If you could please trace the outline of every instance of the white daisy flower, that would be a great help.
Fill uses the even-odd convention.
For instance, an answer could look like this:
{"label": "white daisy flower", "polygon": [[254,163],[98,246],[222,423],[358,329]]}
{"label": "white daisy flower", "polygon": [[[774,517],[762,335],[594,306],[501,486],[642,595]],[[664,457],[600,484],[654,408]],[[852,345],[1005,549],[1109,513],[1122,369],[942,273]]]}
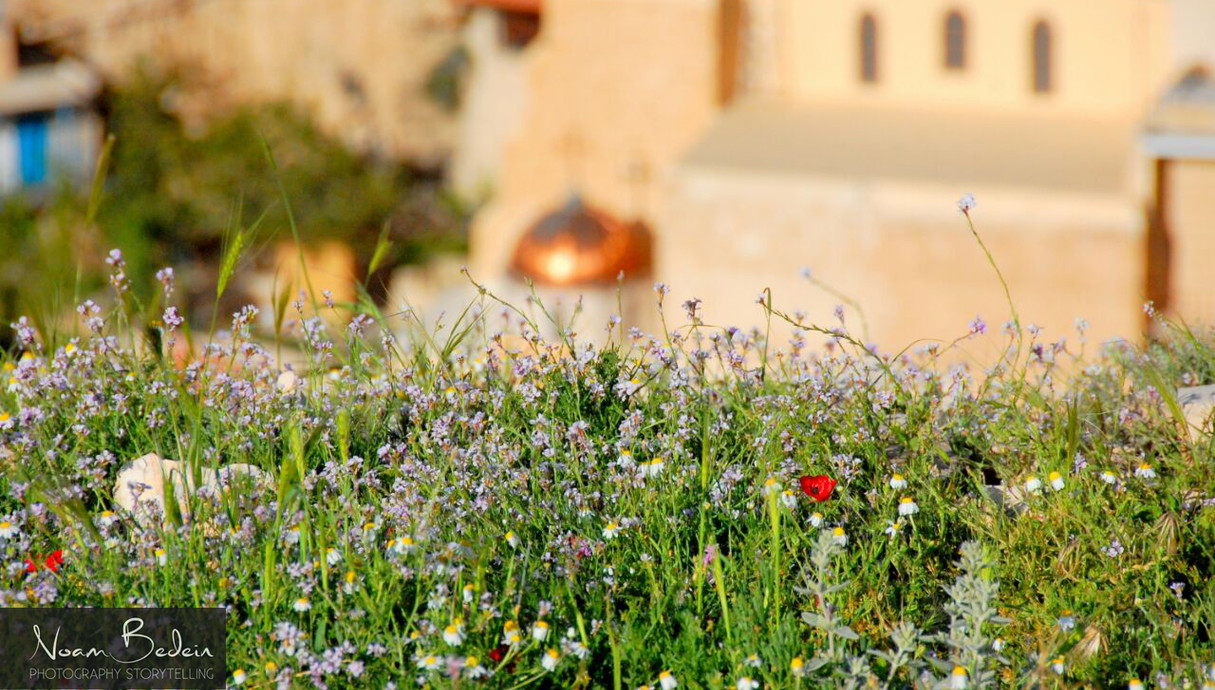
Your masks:
{"label": "white daisy flower", "polygon": [[445,642],[451,646],[458,646],[464,642],[464,635],[461,625],[454,623],[447,626],[444,630],[442,635]]}
{"label": "white daisy flower", "polygon": [[237,669],[233,672],[232,681],[232,685],[240,685],[244,684],[247,678],[245,671],[241,669]]}
{"label": "white daisy flower", "polygon": [[758,690],[760,687],[760,683],[748,676],[742,676],[736,683],[736,690]]}
{"label": "white daisy flower", "polygon": [[20,532],[19,528],[11,522],[7,521],[0,522],[0,538],[6,539],[10,539],[18,535]]}
{"label": "white daisy flower", "polygon": [[955,665],[951,674],[949,685],[952,690],[965,690],[968,685],[968,675],[966,669],[959,665]]}
{"label": "white daisy flower", "polygon": [[1116,483],[1117,479],[1115,474],[1107,470],[1100,473],[1100,479],[1106,483],[1112,485]]}
{"label": "white daisy flower", "polygon": [[797,498],[795,493],[790,490],[786,489],[781,492],[781,501],[785,507],[792,509],[797,505]]}
{"label": "white daisy flower", "polygon": [[410,553],[415,550],[416,546],[413,539],[407,536],[403,536],[398,538],[389,540],[386,547],[388,551],[396,555],[402,555]]}
{"label": "white daisy flower", "polygon": [[520,541],[516,534],[512,531],[508,531],[505,535],[505,539],[511,548],[518,548],[520,544]]}
{"label": "white daisy flower", "polygon": [[1065,486],[1065,482],[1060,472],[1054,471],[1049,474],[1048,479],[1053,490],[1058,491],[1063,490]]}
{"label": "white daisy flower", "polygon": [[643,476],[647,477],[651,477],[659,475],[665,466],[665,458],[659,457],[647,462],[643,462],[639,464],[639,468]]}
{"label": "white daisy flower", "polygon": [[550,627],[548,623],[542,620],[537,620],[532,628],[531,633],[532,638],[537,641],[544,641],[547,637],[550,631]]}
{"label": "white daisy flower", "polygon": [[416,664],[418,668],[426,670],[434,670],[438,668],[440,664],[439,658],[434,655],[428,655],[419,657]]}
{"label": "white daisy flower", "polygon": [[568,652],[580,659],[585,659],[589,657],[590,652],[589,648],[580,641],[576,640],[568,643]]}
{"label": "white daisy flower", "polygon": [[523,640],[517,623],[512,620],[505,623],[503,627],[503,634],[502,643],[513,648],[521,644]]}
{"label": "white daisy flower", "polygon": [[658,677],[658,682],[661,690],[673,690],[678,687],[678,683],[674,676],[667,670],[663,670]]}
{"label": "white daisy flower", "polygon": [[619,523],[615,522],[610,522],[603,530],[602,532],[604,539],[609,540],[613,539],[617,536],[621,529]]}
{"label": "white daisy flower", "polygon": [[329,566],[334,566],[341,562],[342,558],[342,554],[334,547],[328,547],[326,550],[326,560]]}
{"label": "white daisy flower", "polygon": [[809,521],[812,527],[819,528],[823,525],[824,520],[824,516],[818,512],[814,512],[809,519]]}
{"label": "white daisy flower", "polygon": [[470,604],[474,601],[475,588],[473,584],[466,584],[462,590],[462,601],[466,604]]}
{"label": "white daisy flower", "polygon": [[293,605],[293,609],[298,612],[305,612],[311,609],[312,607],[309,599],[305,597],[301,597],[296,599]]}
{"label": "white daisy flower", "polygon": [[1026,490],[1030,493],[1040,493],[1042,485],[1041,481],[1038,477],[1031,475],[1026,480],[1024,485]]}
{"label": "white daisy flower", "polygon": [[901,498],[898,507],[898,512],[899,516],[910,516],[916,514],[919,510],[918,506],[912,497],[906,496]]}
{"label": "white daisy flower", "polygon": [[1140,463],[1135,472],[1135,476],[1146,479],[1155,478],[1157,475],[1153,468],[1147,463]]}
{"label": "white daisy flower", "polygon": [[894,473],[889,481],[889,486],[893,489],[898,490],[905,489],[908,485],[906,480],[902,474]]}
{"label": "white daisy flower", "polygon": [[800,655],[792,659],[790,663],[790,671],[793,676],[797,678],[802,678],[805,674],[805,666],[803,658]]}
{"label": "white daisy flower", "polygon": [[470,656],[464,659],[463,665],[465,673],[468,677],[474,679],[484,677],[488,672],[486,668],[480,665],[478,656]]}
{"label": "white daisy flower", "polygon": [[541,665],[546,671],[550,672],[554,671],[560,658],[558,650],[550,648],[546,651],[541,660]]}
{"label": "white daisy flower", "polygon": [[1128,690],[1144,690],[1144,686],[1142,682],[1137,678],[1132,677],[1128,683]]}
{"label": "white daisy flower", "polygon": [[833,530],[833,538],[836,543],[841,546],[846,546],[848,541],[848,537],[845,531],[842,527],[835,527]]}

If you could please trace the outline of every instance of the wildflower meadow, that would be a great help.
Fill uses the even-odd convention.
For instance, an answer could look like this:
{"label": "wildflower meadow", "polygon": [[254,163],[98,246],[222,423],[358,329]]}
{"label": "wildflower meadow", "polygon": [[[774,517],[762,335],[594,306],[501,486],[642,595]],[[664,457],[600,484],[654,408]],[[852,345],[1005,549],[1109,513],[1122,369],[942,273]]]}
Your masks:
{"label": "wildflower meadow", "polygon": [[[173,271],[161,271],[153,300],[134,298],[121,252],[112,252],[110,293],[80,300],[74,322],[32,317],[15,322],[18,345],[4,356],[0,411],[0,607],[221,607],[227,611],[227,685],[254,688],[776,688],[1215,687],[1215,445],[1209,421],[1188,420],[1176,389],[1215,382],[1215,333],[1163,321],[1168,336],[1151,343],[1085,343],[1083,321],[1070,341],[1050,342],[1011,311],[994,361],[959,365],[954,357],[987,323],[960,324],[958,340],[890,352],[865,342],[841,319],[824,326],[761,295],[751,331],[706,324],[697,301],[671,305],[660,283],[653,296],[666,330],[649,336],[612,323],[582,325],[608,334],[598,346],[547,318],[543,300],[507,305],[488,290],[440,327],[370,303],[328,305],[285,293],[267,316],[251,306],[193,331],[175,301]],[[231,241],[217,292],[239,264],[241,241]],[[135,460],[152,479],[131,479]],[[794,334],[777,342],[771,323]]]}

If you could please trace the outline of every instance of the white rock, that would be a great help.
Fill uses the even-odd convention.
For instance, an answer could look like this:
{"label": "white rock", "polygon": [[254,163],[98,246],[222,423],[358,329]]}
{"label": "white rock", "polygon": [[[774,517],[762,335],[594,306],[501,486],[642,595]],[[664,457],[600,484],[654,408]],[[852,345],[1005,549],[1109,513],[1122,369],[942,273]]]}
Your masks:
{"label": "white rock", "polygon": [[1177,399],[1181,406],[1189,428],[1189,432],[1192,440],[1198,440],[1198,434],[1206,429],[1205,424],[1215,408],[1215,385],[1197,386],[1177,389]]}
{"label": "white rock", "polygon": [[295,390],[299,383],[299,377],[293,370],[285,370],[277,378],[277,388],[284,393],[290,393]]}
{"label": "white rock", "polygon": [[1028,508],[1025,502],[1026,497],[1024,487],[1017,485],[1007,486],[1003,484],[984,486],[987,497],[998,506],[1002,508],[1010,514],[1015,515],[1025,512]]}
{"label": "white rock", "polygon": [[245,463],[226,465],[216,469],[202,467],[200,473],[201,482],[197,489],[188,477],[188,468],[182,462],[160,458],[156,453],[150,453],[128,463],[119,470],[114,490],[114,501],[122,508],[132,513],[137,521],[145,527],[155,525],[152,515],[164,516],[166,496],[166,479],[172,483],[174,496],[183,519],[190,519],[189,506],[191,493],[196,501],[216,497],[243,477],[255,484],[263,487],[271,484],[268,475],[261,469]]}

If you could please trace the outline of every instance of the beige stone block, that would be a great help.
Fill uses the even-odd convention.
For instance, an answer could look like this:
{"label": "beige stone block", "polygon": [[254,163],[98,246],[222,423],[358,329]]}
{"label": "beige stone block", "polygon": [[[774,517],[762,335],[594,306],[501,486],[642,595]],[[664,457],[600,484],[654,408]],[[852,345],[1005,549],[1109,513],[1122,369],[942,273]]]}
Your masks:
{"label": "beige stone block", "polygon": [[201,467],[201,483],[197,485],[188,477],[188,469],[183,462],[164,459],[154,453],[149,453],[123,466],[118,473],[114,489],[114,501],[119,506],[132,514],[137,522],[146,528],[155,526],[157,517],[164,519],[166,503],[166,485],[171,483],[174,496],[183,519],[189,520],[191,497],[195,500],[216,498],[223,492],[243,481],[264,488],[270,486],[270,478],[263,470],[249,464],[237,463],[217,468]]}
{"label": "beige stone block", "polygon": [[1191,439],[1196,440],[1199,434],[1212,432],[1207,423],[1215,409],[1215,385],[1206,385],[1204,386],[1182,388],[1177,390],[1177,399],[1182,408],[1188,428]]}

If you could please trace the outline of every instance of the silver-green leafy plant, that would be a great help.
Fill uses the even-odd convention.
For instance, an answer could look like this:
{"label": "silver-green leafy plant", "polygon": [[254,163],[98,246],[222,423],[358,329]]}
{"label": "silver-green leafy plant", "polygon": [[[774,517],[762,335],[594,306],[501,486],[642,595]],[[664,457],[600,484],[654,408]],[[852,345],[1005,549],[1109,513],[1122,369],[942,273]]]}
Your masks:
{"label": "silver-green leafy plant", "polygon": [[950,619],[948,631],[924,637],[925,641],[942,644],[949,648],[947,659],[929,658],[936,670],[946,675],[937,681],[941,687],[948,687],[964,669],[968,687],[982,689],[996,685],[996,664],[1007,663],[994,647],[995,640],[990,634],[995,626],[1007,624],[1009,620],[999,614],[996,604],[999,587],[995,574],[995,562],[977,541],[966,541],[960,548],[960,560],[955,563],[960,572],[953,584],[944,588],[950,600],[943,606]]}
{"label": "silver-green leafy plant", "polygon": [[804,572],[806,587],[794,588],[799,594],[809,597],[816,605],[816,611],[804,611],[801,616],[804,622],[824,633],[826,638],[826,649],[821,651],[806,664],[806,672],[812,672],[830,664],[840,664],[845,661],[846,642],[859,640],[859,636],[846,624],[840,621],[831,602],[832,597],[847,586],[847,581],[836,581],[831,564],[843,547],[829,531],[823,529],[812,546],[810,556],[810,568]]}
{"label": "silver-green leafy plant", "polygon": [[903,621],[889,635],[894,647],[893,651],[886,651],[873,649],[869,650],[869,654],[885,662],[887,671],[884,686],[888,688],[893,687],[901,669],[907,668],[909,676],[913,678],[923,669],[924,663],[915,655],[921,636],[919,629],[912,623]]}

